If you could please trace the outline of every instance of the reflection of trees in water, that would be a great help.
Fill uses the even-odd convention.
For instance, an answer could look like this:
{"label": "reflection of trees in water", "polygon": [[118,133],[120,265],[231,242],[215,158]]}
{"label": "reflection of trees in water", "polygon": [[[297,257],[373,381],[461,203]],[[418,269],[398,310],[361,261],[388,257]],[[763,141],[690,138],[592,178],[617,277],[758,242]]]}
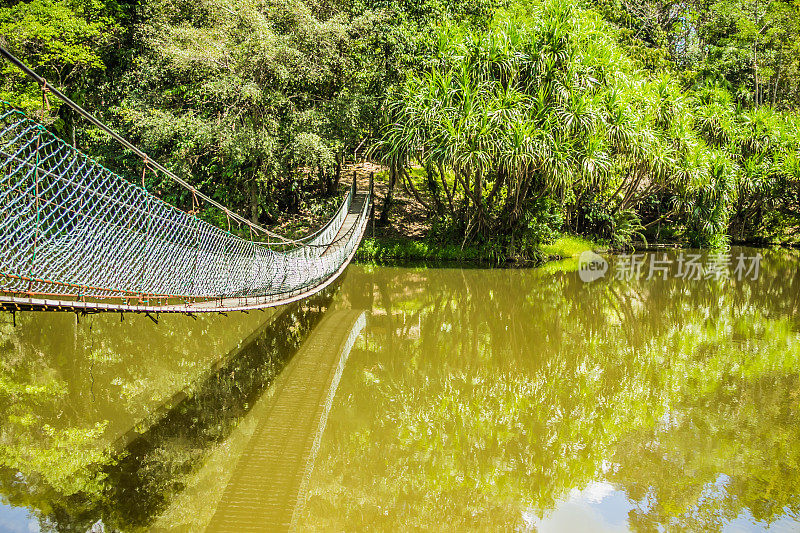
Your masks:
{"label": "reflection of trees in water", "polygon": [[15,320],[8,312],[0,314],[0,464],[32,480],[48,485],[65,494],[101,490],[103,481],[87,465],[105,462],[109,457],[108,448],[124,432],[147,418],[151,410],[164,402],[176,391],[188,385],[222,354],[229,351],[270,315],[203,316],[195,320],[182,316],[162,316],[159,326],[142,316],[128,315],[122,323],[118,315],[95,315],[78,320],[73,313],[18,313]]}
{"label": "reflection of trees in water", "polygon": [[663,524],[686,530],[721,530],[725,522],[734,519],[745,509],[758,521],[771,522],[785,513],[800,519],[800,454],[797,441],[798,399],[800,395],[800,377],[797,373],[770,372],[750,379],[737,379],[728,374],[705,395],[679,397],[666,417],[653,427],[637,428],[615,443],[611,460],[615,466],[608,478],[624,489],[637,506],[630,514],[631,525],[639,531],[653,531]]}
{"label": "reflection of trees in water", "polygon": [[[361,351],[354,351],[340,388],[351,392],[332,412],[305,518],[308,527],[368,525],[381,528],[405,526],[447,529],[520,525],[523,510],[543,515],[571,490],[605,476],[626,490],[639,509],[631,517],[631,526],[643,530],[676,522],[690,528],[713,527],[722,517],[729,519],[746,510],[759,520],[771,520],[787,511],[796,513],[800,481],[800,443],[797,432],[800,356],[798,301],[800,290],[796,253],[764,251],[765,257],[760,281],[601,283],[586,285],[574,274],[540,276],[530,271],[486,271],[377,269],[360,276],[353,270],[343,288],[375,283],[373,312]],[[731,477],[724,491],[707,491],[721,472]]]}
{"label": "reflection of trees in water", "polygon": [[[288,307],[217,366],[213,372],[187,390],[185,398],[158,416],[144,433],[134,439],[119,453],[110,453],[107,440],[97,444],[99,433],[68,425],[61,431],[48,434],[39,422],[29,431],[24,427],[4,428],[1,446],[4,468],[0,469],[0,490],[11,504],[30,507],[39,518],[43,527],[61,531],[85,531],[101,516],[107,525],[127,531],[145,528],[181,489],[181,477],[198,467],[217,442],[223,441],[285,365],[322,316],[330,300],[328,292]],[[1,346],[18,359],[9,374],[6,367],[0,386],[0,398],[6,400],[14,390],[6,377],[12,374],[16,388],[31,390],[31,384],[43,381],[36,373],[53,374],[52,379],[44,382],[49,388],[34,389],[35,396],[11,409],[4,404],[7,413],[17,411],[51,416],[70,384],[61,379],[47,358],[53,353],[48,347],[31,342],[40,358],[29,358],[13,340],[24,334],[2,326]],[[165,335],[185,335],[178,322]],[[132,360],[126,377],[136,374],[138,360]],[[42,339],[57,335],[63,329],[55,326]],[[147,344],[140,336],[132,335],[129,342]],[[108,337],[96,328],[95,332],[101,340]],[[80,454],[85,448],[95,455]],[[234,327],[228,334],[237,334],[239,329]],[[171,326],[162,322],[158,328]]]}
{"label": "reflection of trees in water", "polygon": [[[76,326],[74,315],[54,314],[43,326],[33,314],[17,314],[16,321],[7,313],[1,313],[0,318],[0,485],[9,502],[15,505],[41,505],[41,498],[56,498],[83,490],[96,494],[102,489],[103,481],[96,471],[85,469],[87,464],[104,464],[110,455],[95,444],[108,424],[104,419],[71,424],[62,423],[62,419],[76,421],[76,413],[70,404],[71,390],[63,376],[73,376],[76,372],[75,351]],[[34,338],[44,331],[41,341],[37,343]]]}
{"label": "reflection of trees in water", "polygon": [[[627,285],[602,282],[586,285],[575,274],[542,275],[529,271],[423,270],[376,268],[370,273],[351,268],[341,298],[373,310],[365,340],[353,351],[323,441],[305,521],[310,526],[338,523],[354,527],[455,529],[518,526],[522,510],[544,515],[571,489],[604,476],[626,490],[637,506],[630,525],[642,530],[673,522],[691,529],[709,528],[745,510],[763,521],[798,509],[800,447],[796,423],[800,398],[799,283],[796,253],[762,250],[766,257],[759,282],[658,282]],[[188,364],[202,343],[249,333],[246,315],[222,329],[186,318],[172,322],[163,319],[157,329],[179,352],[171,365],[153,365],[154,358],[120,356],[138,350],[157,351],[163,342],[132,330],[114,339],[116,325],[96,316],[76,327],[71,314],[45,321],[18,314],[18,328],[0,314],[0,462],[0,490],[14,505],[28,505],[58,530],[84,530],[98,517],[127,530],[145,527],[181,488],[181,480],[226,435],[282,364],[282,356],[264,355],[295,345],[315,323],[317,310],[305,309],[274,329],[280,333],[234,358],[127,449],[128,455],[112,456],[95,438],[112,412],[98,407],[126,394],[125,417],[142,411],[147,391],[175,391],[170,369]],[[709,489],[721,473],[726,474],[724,489]]]}

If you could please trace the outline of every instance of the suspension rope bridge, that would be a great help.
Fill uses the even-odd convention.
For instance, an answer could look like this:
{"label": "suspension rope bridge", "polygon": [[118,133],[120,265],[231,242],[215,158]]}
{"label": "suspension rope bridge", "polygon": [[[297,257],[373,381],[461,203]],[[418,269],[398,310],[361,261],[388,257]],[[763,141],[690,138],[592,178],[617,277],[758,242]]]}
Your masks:
{"label": "suspension rope bridge", "polygon": [[[0,306],[7,309],[24,308],[94,311],[172,312],[185,313],[249,310],[275,306],[308,297],[332,283],[351,261],[365,231],[371,208],[372,189],[359,194],[355,181],[334,217],[320,230],[302,239],[285,238],[241,217],[180,179],[54,88],[0,46],[0,53],[41,85],[44,104],[50,92],[144,160],[141,186],[123,178],[52,134],[46,128],[9,104],[0,102]],[[144,171],[159,171],[192,193],[193,202],[203,201],[223,211],[229,224],[227,232],[163,201],[145,189]],[[244,239],[230,232],[230,220],[247,227],[253,239]],[[259,234],[269,239],[266,243],[255,239]]]}

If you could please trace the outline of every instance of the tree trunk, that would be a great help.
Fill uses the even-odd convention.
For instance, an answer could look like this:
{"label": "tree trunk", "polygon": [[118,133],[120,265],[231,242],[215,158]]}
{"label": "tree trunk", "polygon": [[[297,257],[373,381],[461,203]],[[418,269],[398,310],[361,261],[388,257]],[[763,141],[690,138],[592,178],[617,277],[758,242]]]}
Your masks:
{"label": "tree trunk", "polygon": [[502,168],[497,170],[497,175],[492,189],[487,199],[487,203],[490,207],[495,197],[504,183],[506,178],[506,170]]}
{"label": "tree trunk", "polygon": [[772,96],[771,101],[772,106],[774,107],[776,103],[778,85],[780,77],[782,56],[783,55],[779,54],[776,69],[774,76],[774,80],[775,80],[773,88],[773,92]]}
{"label": "tree trunk", "polygon": [[337,154],[333,179],[329,181],[328,196],[335,196],[341,179],[342,171],[342,158],[341,154]]}
{"label": "tree trunk", "polygon": [[323,197],[327,197],[335,195],[336,187],[334,180],[334,174],[330,172],[330,168],[319,167],[319,171],[321,188],[321,192]]}
{"label": "tree trunk", "polygon": [[444,213],[444,206],[440,198],[439,191],[439,184],[436,180],[434,175],[435,171],[430,163],[426,163],[425,169],[427,185],[433,199],[435,210],[438,216]]}
{"label": "tree trunk", "polygon": [[757,47],[757,39],[756,39],[753,46],[753,59],[754,81],[754,102],[756,107],[759,106],[759,81],[758,70]]}
{"label": "tree trunk", "polygon": [[386,195],[384,199],[382,210],[378,221],[378,225],[383,226],[387,226],[389,222],[389,213],[393,200],[393,193],[397,178],[397,169],[396,165],[393,161],[390,166],[389,179],[389,183]]}
{"label": "tree trunk", "polygon": [[250,180],[250,217],[251,221],[255,224],[259,224],[259,204],[258,185],[255,178]]}
{"label": "tree trunk", "polygon": [[71,127],[71,139],[73,148],[77,149],[76,138],[76,112],[70,109]]}
{"label": "tree trunk", "polygon": [[446,179],[444,168],[441,164],[437,164],[438,173],[446,196],[451,213],[455,216],[455,209],[454,205],[453,196],[455,193],[455,181],[454,184],[454,189],[452,194],[447,184]]}
{"label": "tree trunk", "polygon": [[473,199],[475,203],[475,208],[476,212],[480,212],[482,208],[482,196],[483,188],[482,171],[480,170],[475,173],[475,181],[474,186]]}
{"label": "tree trunk", "polygon": [[[754,95],[754,102],[756,107],[759,106],[760,94],[760,90],[758,70],[758,33],[757,31],[753,44],[753,64],[755,88]],[[754,22],[757,27],[759,23],[758,2],[754,2]]]}
{"label": "tree trunk", "polygon": [[[432,211],[431,207],[426,203],[417,190],[413,183],[409,174],[406,169],[403,167],[398,170],[398,172],[400,175],[401,179],[406,189],[409,193],[413,195],[417,202],[421,204],[428,212]],[[405,186],[406,181],[408,186]]]}

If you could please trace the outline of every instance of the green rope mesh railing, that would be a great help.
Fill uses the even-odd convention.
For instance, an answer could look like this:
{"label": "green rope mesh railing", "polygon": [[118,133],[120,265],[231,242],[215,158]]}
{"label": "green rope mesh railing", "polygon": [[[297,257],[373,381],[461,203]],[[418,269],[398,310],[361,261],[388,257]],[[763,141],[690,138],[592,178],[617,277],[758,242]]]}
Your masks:
{"label": "green rope mesh railing", "polygon": [[352,256],[366,227],[369,199],[356,197],[354,187],[330,223],[310,237],[297,241],[286,251],[287,243],[272,245],[242,239],[163,202],[139,186],[110,171],[7,104],[0,105],[0,263],[0,293],[100,299],[116,297],[141,301],[151,298],[179,298],[188,301],[224,298],[255,298],[263,304],[311,291],[335,275]]}

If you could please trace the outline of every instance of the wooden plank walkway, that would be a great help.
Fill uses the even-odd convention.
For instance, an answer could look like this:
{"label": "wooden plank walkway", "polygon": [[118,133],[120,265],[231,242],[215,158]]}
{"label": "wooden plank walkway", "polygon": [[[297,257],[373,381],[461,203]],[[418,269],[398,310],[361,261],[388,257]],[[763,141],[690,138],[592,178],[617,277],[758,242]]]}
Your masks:
{"label": "wooden plank walkway", "polygon": [[311,473],[333,399],[350,350],[365,324],[365,313],[356,311],[336,311],[325,318],[306,341],[278,378],[270,395],[261,399],[253,409],[259,416],[258,426],[237,465],[207,530],[212,532],[287,531],[291,528],[295,512],[302,506],[306,491],[306,484]]}
{"label": "wooden plank walkway", "polygon": [[356,195],[352,202],[345,220],[337,234],[331,242],[331,245],[320,255],[323,257],[344,247],[346,243],[346,236],[351,232],[353,227],[359,222],[361,213],[367,198],[365,195]]}

